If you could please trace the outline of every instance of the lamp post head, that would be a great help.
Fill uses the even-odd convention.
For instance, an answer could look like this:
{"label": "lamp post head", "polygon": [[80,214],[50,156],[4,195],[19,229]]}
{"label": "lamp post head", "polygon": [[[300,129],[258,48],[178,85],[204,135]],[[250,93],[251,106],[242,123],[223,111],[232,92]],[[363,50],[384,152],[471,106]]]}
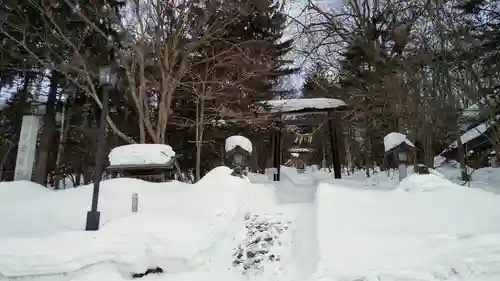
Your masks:
{"label": "lamp post head", "polygon": [[115,85],[117,81],[117,73],[115,68],[111,65],[104,65],[100,67],[99,68],[99,79],[100,85],[106,87],[110,87]]}

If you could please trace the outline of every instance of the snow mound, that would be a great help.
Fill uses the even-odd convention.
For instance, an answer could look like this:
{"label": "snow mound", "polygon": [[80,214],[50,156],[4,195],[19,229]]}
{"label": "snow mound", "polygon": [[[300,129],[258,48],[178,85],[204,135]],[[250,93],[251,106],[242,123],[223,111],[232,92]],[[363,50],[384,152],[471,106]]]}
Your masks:
{"label": "snow mound", "polygon": [[493,185],[497,185],[497,187],[499,187],[500,181],[500,168],[486,167],[485,168],[477,169],[477,170],[473,172],[472,177],[473,180]]}
{"label": "snow mound", "polygon": [[[0,273],[5,276],[19,276],[62,273],[76,271],[90,265],[112,262],[132,272],[143,272],[147,269],[159,266],[166,270],[179,270],[193,268],[202,263],[199,253],[208,248],[220,236],[217,228],[211,225],[209,221],[203,221],[178,217],[165,214],[160,215],[139,213],[124,218],[112,221],[102,227],[98,233],[86,232],[66,232],[58,235],[31,239],[0,239]],[[177,268],[171,267],[177,262]]]}
{"label": "snow mound", "polygon": [[[196,184],[188,184],[176,182],[164,183],[152,183],[134,179],[121,178],[103,181],[101,185],[99,208],[101,215],[101,229],[96,232],[84,232],[85,215],[90,206],[92,194],[92,185],[58,191],[47,191],[47,196],[40,196],[33,200],[24,200],[24,194],[18,198],[12,196],[10,202],[0,205],[0,213],[9,215],[0,217],[0,281],[4,277],[16,277],[74,273],[90,267],[111,264],[127,273],[136,272],[144,272],[148,268],[160,266],[167,272],[186,272],[202,266],[211,260],[214,251],[222,243],[237,244],[229,234],[243,225],[245,213],[270,208],[274,205],[274,189],[268,185],[251,184],[248,180],[229,175],[230,169],[226,167],[218,167]],[[131,200],[134,193],[139,195],[139,213],[131,213]],[[227,266],[231,264],[231,253],[227,257]]]}
{"label": "snow mound", "polygon": [[398,185],[398,189],[410,192],[422,192],[434,190],[442,188],[460,188],[462,187],[444,178],[444,176],[440,176],[433,174],[413,174],[408,177],[402,180],[400,184]]}
{"label": "snow mound", "polygon": [[439,156],[435,156],[433,160],[433,167],[436,168],[441,166],[445,164],[447,159],[445,157],[438,155]]}
{"label": "snow mound", "polygon": [[391,132],[393,133],[390,133],[384,137],[384,144],[385,152],[387,152],[398,146],[403,143],[405,143],[410,146],[414,148],[414,144],[406,138],[406,135],[399,133],[395,132]]}
{"label": "snow mound", "polygon": [[117,165],[127,165],[150,164],[165,164],[169,162],[173,156],[175,158],[175,153],[172,148],[168,145],[160,144],[131,144],[113,148],[109,154],[108,158],[109,158],[110,165],[114,166]]}
{"label": "snow mound", "polygon": [[29,181],[15,181],[13,182],[0,182],[0,202],[8,202],[12,200],[26,199],[35,198],[39,198],[39,196],[45,196],[51,194],[53,191],[43,186],[33,182]]}
{"label": "snow mound", "polygon": [[494,250],[485,255],[488,249],[500,249],[500,225],[490,223],[500,219],[500,197],[478,189],[456,188],[443,188],[430,192],[421,192],[413,193],[336,187],[328,184],[320,184],[317,197],[318,227],[318,241],[321,260],[317,276],[333,280],[449,280],[445,278],[439,279],[437,275],[445,275],[455,269],[464,276],[475,274],[475,277],[457,280],[499,280],[483,278],[483,273],[487,272],[499,277],[500,254]]}
{"label": "snow mound", "polygon": [[196,183],[194,184],[204,186],[220,185],[222,181],[228,181],[233,183],[237,183],[241,182],[241,178],[230,176],[232,172],[232,170],[228,167],[224,166],[220,166],[213,169],[206,174]]}
{"label": "snow mound", "polygon": [[253,147],[251,141],[247,138],[243,136],[238,135],[234,135],[227,138],[225,144],[225,151],[227,152],[232,150],[236,147],[239,146],[243,149],[247,151],[251,154],[252,152]]}

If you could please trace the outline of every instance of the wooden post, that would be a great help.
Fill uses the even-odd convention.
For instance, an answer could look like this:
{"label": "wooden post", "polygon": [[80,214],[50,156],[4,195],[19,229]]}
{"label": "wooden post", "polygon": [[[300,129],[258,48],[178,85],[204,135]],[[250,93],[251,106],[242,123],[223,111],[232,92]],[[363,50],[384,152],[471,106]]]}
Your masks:
{"label": "wooden post", "polygon": [[132,196],[132,212],[138,212],[138,195],[137,193],[133,193]]}
{"label": "wooden post", "polygon": [[[329,118],[328,123],[329,133],[331,148],[332,163],[334,172],[334,178],[337,179],[341,179],[341,167],[340,163],[338,147],[338,143],[336,142],[338,139],[338,134],[336,126],[336,124],[333,120]],[[331,118],[332,118],[331,114],[329,114]]]}
{"label": "wooden post", "polygon": [[273,177],[274,181],[280,181],[280,176],[281,156],[281,133],[280,126],[281,128],[279,121],[274,124],[276,125],[276,129],[275,133],[273,137],[274,138],[273,147],[273,165],[276,170],[276,175],[275,173]]}
{"label": "wooden post", "polygon": [[278,156],[277,177],[277,181],[280,181],[281,168],[282,162],[282,155],[283,157],[282,148],[282,125],[283,124],[279,123],[278,124],[277,140]]}

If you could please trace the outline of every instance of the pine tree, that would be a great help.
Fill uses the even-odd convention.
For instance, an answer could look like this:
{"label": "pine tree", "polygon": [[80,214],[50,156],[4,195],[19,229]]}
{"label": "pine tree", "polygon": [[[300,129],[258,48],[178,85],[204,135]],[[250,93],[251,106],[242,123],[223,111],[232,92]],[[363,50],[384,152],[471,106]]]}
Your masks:
{"label": "pine tree", "polygon": [[[204,131],[204,141],[212,144],[204,146],[202,159],[213,159],[202,163],[202,170],[210,169],[222,162],[213,160],[220,151],[220,147],[214,147],[212,143],[224,143],[225,138],[233,134],[243,134],[255,140],[254,145],[258,145],[258,141],[262,141],[262,135],[252,137],[253,126],[248,124],[255,117],[253,105],[257,102],[280,96],[285,96],[291,91],[278,87],[283,78],[297,71],[289,65],[289,61],[285,58],[292,46],[293,40],[283,40],[283,35],[286,19],[282,6],[278,2],[268,1],[228,0],[215,1],[207,0],[200,10],[200,17],[206,16],[207,33],[211,33],[209,39],[198,50],[199,57],[194,56],[192,65],[197,65],[192,71],[193,76],[209,77],[208,81],[217,83],[208,84],[209,89],[204,101],[205,105],[206,121],[221,118],[229,119],[226,125],[206,125],[209,129]],[[180,89],[174,104],[178,104],[175,114],[195,121],[196,103],[193,101],[197,98],[188,91]],[[173,141],[183,147],[183,154],[187,156],[184,163],[192,167],[194,159],[188,157],[194,154],[195,147],[193,143],[195,133],[193,128],[184,128],[176,131],[176,136],[184,140],[181,145],[177,137]],[[190,84],[191,77],[185,77],[186,84]],[[215,33],[213,26],[219,27]],[[222,107],[225,113],[221,115]],[[191,94],[193,98],[188,98]]]}
{"label": "pine tree", "polygon": [[[464,12],[462,29],[466,31],[474,43],[468,45],[467,51],[459,53],[462,60],[482,60],[482,76],[489,79],[489,81],[494,81],[497,79],[490,79],[498,76],[500,72],[500,5],[498,1],[484,0],[466,0],[456,7]],[[500,83],[488,90],[492,93],[500,100]]]}
{"label": "pine tree", "polygon": [[284,13],[282,4],[278,1],[268,0],[251,1],[245,0],[225,0],[222,7],[228,7],[228,9],[223,9],[221,13],[233,13],[236,20],[227,26],[224,34],[221,39],[223,40],[222,48],[227,48],[229,44],[238,44],[244,51],[247,57],[242,63],[233,78],[235,80],[239,80],[245,75],[251,76],[242,84],[242,88],[246,90],[250,97],[249,101],[254,101],[272,98],[276,96],[285,96],[288,92],[283,89],[279,89],[278,86],[282,78],[294,73],[298,70],[290,67],[290,61],[284,58],[292,48],[293,40],[284,40],[284,32],[286,21],[286,16]]}

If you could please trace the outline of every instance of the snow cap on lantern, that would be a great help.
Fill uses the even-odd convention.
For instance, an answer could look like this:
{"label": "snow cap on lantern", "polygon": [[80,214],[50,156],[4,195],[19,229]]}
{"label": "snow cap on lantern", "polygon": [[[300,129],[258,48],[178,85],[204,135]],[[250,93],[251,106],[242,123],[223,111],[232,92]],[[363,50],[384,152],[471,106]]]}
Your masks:
{"label": "snow cap on lantern", "polygon": [[409,140],[407,139],[406,135],[396,132],[392,132],[384,137],[384,146],[386,154],[392,153],[396,153],[398,160],[403,161],[408,161],[408,154],[412,152],[415,148],[414,144]]}

